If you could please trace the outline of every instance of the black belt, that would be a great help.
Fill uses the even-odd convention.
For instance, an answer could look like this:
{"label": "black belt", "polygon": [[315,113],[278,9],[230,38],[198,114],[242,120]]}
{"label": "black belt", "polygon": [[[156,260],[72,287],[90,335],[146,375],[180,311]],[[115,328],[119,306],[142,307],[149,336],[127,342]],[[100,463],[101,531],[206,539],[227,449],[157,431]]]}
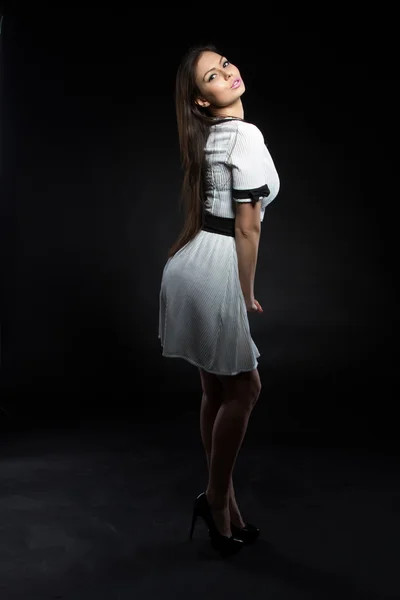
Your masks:
{"label": "black belt", "polygon": [[235,218],[220,217],[212,214],[206,211],[204,214],[202,230],[214,233],[216,233],[228,236],[235,237]]}

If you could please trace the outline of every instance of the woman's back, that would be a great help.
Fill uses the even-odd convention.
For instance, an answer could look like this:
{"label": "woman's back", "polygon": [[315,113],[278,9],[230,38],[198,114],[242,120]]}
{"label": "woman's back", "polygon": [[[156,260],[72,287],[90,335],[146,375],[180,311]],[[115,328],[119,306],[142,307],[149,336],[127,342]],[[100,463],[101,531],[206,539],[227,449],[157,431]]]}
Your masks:
{"label": "woman's back", "polygon": [[210,133],[206,144],[205,153],[206,168],[205,173],[205,210],[216,216],[235,218],[235,207],[232,195],[233,190],[256,190],[268,183],[269,194],[265,196],[260,191],[261,203],[261,221],[263,221],[266,206],[275,198],[279,190],[279,178],[270,154],[264,143],[264,139],[260,130],[254,125],[241,120],[229,118],[210,127]]}

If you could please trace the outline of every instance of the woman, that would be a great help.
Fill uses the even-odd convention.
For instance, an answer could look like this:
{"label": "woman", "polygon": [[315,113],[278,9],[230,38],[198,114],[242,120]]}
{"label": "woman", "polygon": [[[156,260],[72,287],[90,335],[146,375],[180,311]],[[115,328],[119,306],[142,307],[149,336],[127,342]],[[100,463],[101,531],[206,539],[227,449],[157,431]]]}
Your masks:
{"label": "woman", "polygon": [[176,111],[183,170],[182,197],[186,207],[186,220],[181,234],[170,250],[163,272],[160,295],[159,334],[164,356],[183,358],[199,368],[203,393],[200,414],[201,435],[207,458],[209,476],[207,490],[197,497],[194,506],[191,537],[197,516],[203,517],[209,528],[212,546],[225,555],[235,553],[258,536],[260,530],[244,521],[236,501],[232,478],[233,468],[246,431],[249,418],[261,389],[257,358],[261,355],[251,337],[247,312],[264,312],[254,295],[254,282],[261,226],[266,206],[275,198],[279,189],[279,178],[260,131],[255,125],[245,122],[242,101],[245,86],[238,69],[212,46],[191,48],[183,58],[177,72],[176,87]]}

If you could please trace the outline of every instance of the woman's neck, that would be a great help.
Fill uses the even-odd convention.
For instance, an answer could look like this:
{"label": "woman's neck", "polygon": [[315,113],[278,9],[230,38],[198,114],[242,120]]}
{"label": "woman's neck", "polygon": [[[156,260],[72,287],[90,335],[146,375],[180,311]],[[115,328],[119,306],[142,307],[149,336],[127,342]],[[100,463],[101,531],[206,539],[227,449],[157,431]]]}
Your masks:
{"label": "woman's neck", "polygon": [[234,103],[226,107],[214,109],[212,113],[214,117],[221,118],[238,118],[242,120],[244,119],[244,111],[242,103],[240,98]]}

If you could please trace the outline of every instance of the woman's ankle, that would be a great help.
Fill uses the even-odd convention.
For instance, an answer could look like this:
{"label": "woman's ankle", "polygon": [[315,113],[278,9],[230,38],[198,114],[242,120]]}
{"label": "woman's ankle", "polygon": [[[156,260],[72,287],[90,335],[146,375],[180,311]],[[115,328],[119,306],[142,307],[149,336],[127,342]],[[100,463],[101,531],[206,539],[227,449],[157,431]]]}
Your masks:
{"label": "woman's ankle", "polygon": [[211,490],[207,489],[206,492],[206,497],[209,505],[213,507],[214,509],[219,510],[229,509],[229,497],[230,499],[229,493],[221,495],[216,493]]}

